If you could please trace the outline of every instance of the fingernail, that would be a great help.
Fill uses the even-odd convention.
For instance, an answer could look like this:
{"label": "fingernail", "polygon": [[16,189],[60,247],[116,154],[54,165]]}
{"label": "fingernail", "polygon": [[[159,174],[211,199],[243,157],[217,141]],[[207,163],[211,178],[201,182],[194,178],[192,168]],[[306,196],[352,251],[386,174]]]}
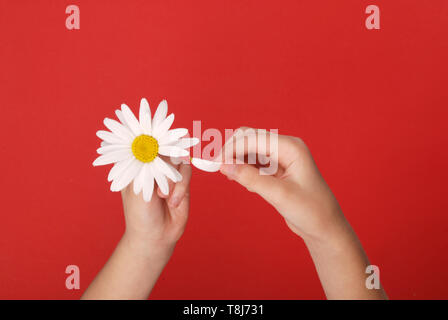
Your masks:
{"label": "fingernail", "polygon": [[230,179],[233,177],[235,172],[236,166],[235,164],[223,164],[220,169],[221,173],[225,175]]}

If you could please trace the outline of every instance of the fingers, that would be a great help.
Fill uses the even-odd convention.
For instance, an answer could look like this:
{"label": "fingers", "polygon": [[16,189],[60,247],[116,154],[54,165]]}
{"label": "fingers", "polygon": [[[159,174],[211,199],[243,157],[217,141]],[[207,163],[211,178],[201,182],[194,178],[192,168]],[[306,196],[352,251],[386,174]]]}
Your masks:
{"label": "fingers", "polygon": [[222,173],[232,180],[234,180],[244,186],[249,191],[257,193],[274,206],[278,205],[284,197],[286,191],[285,182],[271,175],[260,175],[258,168],[247,164],[223,164],[220,169]]}
{"label": "fingers", "polygon": [[[298,138],[282,135],[264,130],[243,127],[235,131],[234,135],[225,143],[221,151],[220,156],[223,163],[220,170],[222,174],[246,187],[249,191],[257,193],[274,206],[278,208],[284,199],[291,194],[287,191],[291,189],[290,182],[279,178],[287,169],[289,175],[299,177],[301,169],[307,156],[307,149],[304,143]],[[269,167],[264,167],[258,168],[252,164],[258,163],[265,165],[269,164]]]}
{"label": "fingers", "polygon": [[231,163],[235,162],[240,164],[244,163],[244,160],[247,155],[249,164],[255,164],[257,159],[260,163],[265,164],[271,161],[277,162],[281,167],[286,168],[297,158],[296,151],[299,138],[290,137],[281,135],[261,129],[256,129],[245,127],[241,127],[235,131],[231,138],[228,139],[218,155],[218,158],[224,163]]}
{"label": "fingers", "polygon": [[182,176],[182,180],[174,185],[174,188],[170,195],[168,199],[168,206],[175,208],[179,206],[183,199],[189,196],[189,188],[191,177],[191,165],[181,163],[179,167],[179,172]]}

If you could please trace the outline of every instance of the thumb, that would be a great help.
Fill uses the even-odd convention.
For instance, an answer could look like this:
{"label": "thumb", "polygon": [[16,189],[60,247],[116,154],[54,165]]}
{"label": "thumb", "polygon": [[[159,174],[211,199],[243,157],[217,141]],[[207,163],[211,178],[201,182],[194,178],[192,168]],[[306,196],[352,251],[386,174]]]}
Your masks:
{"label": "thumb", "polygon": [[228,177],[229,179],[234,180],[243,186],[249,191],[257,193],[267,201],[276,207],[280,203],[286,190],[282,181],[275,177],[270,175],[262,175],[256,167],[246,164],[223,164],[220,169],[221,173]]}

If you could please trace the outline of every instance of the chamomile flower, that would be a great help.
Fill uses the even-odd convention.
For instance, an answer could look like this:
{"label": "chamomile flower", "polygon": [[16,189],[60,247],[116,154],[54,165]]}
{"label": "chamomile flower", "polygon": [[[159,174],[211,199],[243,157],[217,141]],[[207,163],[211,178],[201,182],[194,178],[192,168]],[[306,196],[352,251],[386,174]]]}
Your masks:
{"label": "chamomile flower", "polygon": [[181,181],[182,176],[174,167],[161,158],[161,156],[173,157],[175,158],[189,156],[189,149],[200,141],[196,138],[183,138],[189,131],[184,128],[170,129],[174,119],[174,114],[167,115],[168,108],[165,99],[160,103],[152,119],[149,104],[143,97],[140,104],[139,119],[136,118],[128,106],[122,103],[121,110],[115,110],[119,121],[107,118],[104,119],[104,124],[110,131],[99,130],[96,135],[103,140],[100,148],[96,151],[101,155],[93,162],[94,166],[114,164],[108,175],[108,181],[112,181],[110,189],[115,192],[123,189],[133,181],[133,189],[136,195],[143,191],[143,197],[146,202],[150,201],[155,187],[156,182],[162,193],[169,194],[169,187],[167,178],[175,182]]}

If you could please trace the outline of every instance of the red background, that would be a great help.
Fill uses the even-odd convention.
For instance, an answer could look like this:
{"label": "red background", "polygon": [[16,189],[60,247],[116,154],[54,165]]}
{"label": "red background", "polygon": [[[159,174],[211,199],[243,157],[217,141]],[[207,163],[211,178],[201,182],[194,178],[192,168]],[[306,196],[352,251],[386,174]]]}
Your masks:
{"label": "red background", "polygon": [[[99,142],[94,133],[103,128],[102,118],[113,116],[113,111],[124,101],[136,112],[141,97],[147,97],[153,108],[165,97],[176,116],[175,126],[192,128],[192,120],[202,120],[202,128],[235,128],[243,125],[261,128],[278,128],[280,133],[302,137],[310,148],[320,168],[365,247],[372,264],[379,265],[383,284],[391,299],[447,298],[447,208],[447,144],[448,4],[447,0],[417,1],[403,0],[235,1],[0,1],[1,206],[0,237],[0,298],[78,299],[112,252],[124,228],[120,195],[110,192],[106,178],[109,167],[92,168]],[[197,299],[318,299],[325,298],[309,255],[301,240],[291,233],[277,213],[260,198],[218,174],[208,174],[195,170],[191,186],[192,202],[188,227],[152,294],[152,298]],[[81,291],[65,289],[65,267],[71,263],[81,267]],[[381,30],[366,30],[364,9],[371,3],[381,8]],[[71,3],[80,6],[81,30],[66,30],[65,7]]]}

